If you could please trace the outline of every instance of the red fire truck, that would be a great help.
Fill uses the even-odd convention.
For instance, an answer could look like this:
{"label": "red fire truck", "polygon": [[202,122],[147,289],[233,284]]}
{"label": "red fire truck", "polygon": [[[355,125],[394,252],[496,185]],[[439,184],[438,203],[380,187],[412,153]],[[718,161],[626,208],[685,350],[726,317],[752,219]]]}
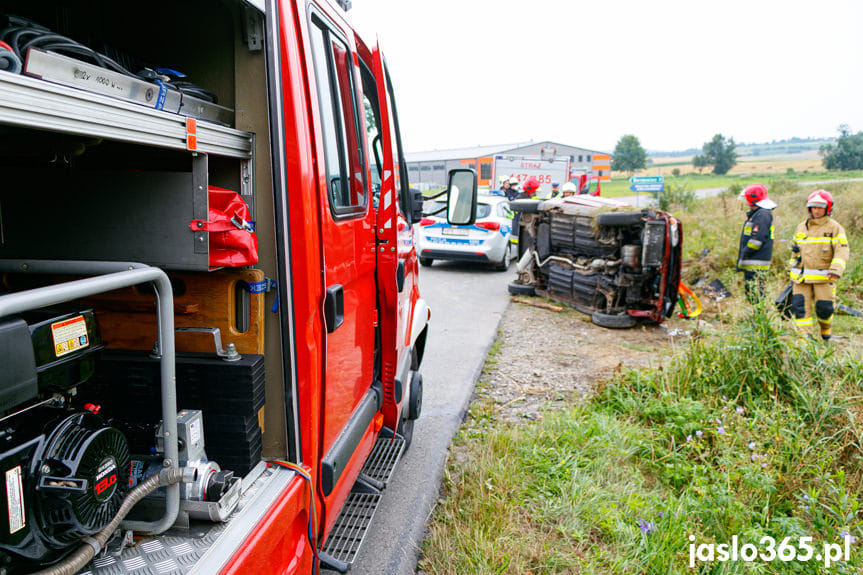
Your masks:
{"label": "red fire truck", "polygon": [[[356,36],[342,7],[325,0],[181,0],[160,11],[145,3],[104,0],[7,0],[0,9],[0,404],[0,570],[4,573],[193,573],[202,574],[303,573],[348,569],[401,452],[408,446],[422,403],[422,362],[431,312],[419,293],[412,223],[420,219],[422,201],[409,189],[392,84],[380,49]],[[451,172],[451,223],[469,224],[476,208],[476,175],[470,170]]]}

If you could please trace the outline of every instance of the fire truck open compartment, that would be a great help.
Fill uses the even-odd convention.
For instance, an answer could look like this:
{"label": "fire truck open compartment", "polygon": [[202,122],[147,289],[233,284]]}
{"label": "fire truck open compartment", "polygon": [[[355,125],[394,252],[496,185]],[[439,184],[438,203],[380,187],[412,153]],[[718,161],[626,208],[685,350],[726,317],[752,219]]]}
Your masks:
{"label": "fire truck open compartment", "polygon": [[[208,220],[208,189],[212,186],[237,191],[249,207],[260,237],[274,238],[265,55],[262,44],[263,15],[241,2],[177,1],[166,12],[145,4],[102,0],[40,2],[11,0],[0,7],[0,22],[10,15],[24,18],[130,66],[182,71],[186,80],[216,95],[218,118],[187,108],[183,114],[156,109],[117,97],[27,75],[0,72],[0,293],[24,294],[112,271],[106,262],[129,262],[167,271],[176,336],[177,410],[201,410],[208,458],[245,477],[244,493],[254,481],[276,475],[256,464],[266,457],[288,458],[280,314],[270,312],[276,296],[256,289],[278,275],[276,248],[270,241],[258,245],[260,260],[254,267],[210,269],[207,232],[189,229],[192,220]],[[84,378],[77,366],[62,407],[88,418],[94,407],[123,434],[131,452],[148,448],[161,419],[165,398],[161,395],[159,329],[156,307],[160,300],[148,282],[102,290],[97,279],[92,289],[64,307],[76,319],[79,310],[92,310],[106,346]],[[37,401],[48,401],[58,390],[40,390],[25,381],[22,392],[3,395],[16,405],[1,415],[7,417]],[[27,332],[28,321],[0,328],[11,339]],[[35,261],[66,262],[85,261],[81,266],[32,266]],[[158,509],[142,521],[161,515]]]}

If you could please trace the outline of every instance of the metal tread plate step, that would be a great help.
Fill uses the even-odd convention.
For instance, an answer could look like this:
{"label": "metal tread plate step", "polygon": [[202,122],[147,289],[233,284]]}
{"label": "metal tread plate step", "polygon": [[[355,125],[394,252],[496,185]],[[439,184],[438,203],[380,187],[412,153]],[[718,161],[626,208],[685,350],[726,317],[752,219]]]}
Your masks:
{"label": "metal tread plate step", "polygon": [[361,472],[372,478],[385,484],[389,481],[396,466],[404,450],[405,444],[405,440],[399,436],[394,437],[396,438],[382,437],[378,438],[374,447]]}
{"label": "metal tread plate step", "polygon": [[371,524],[376,510],[382,497],[380,493],[350,493],[348,498],[332,529],[322,550],[327,555],[350,565],[354,561]]}

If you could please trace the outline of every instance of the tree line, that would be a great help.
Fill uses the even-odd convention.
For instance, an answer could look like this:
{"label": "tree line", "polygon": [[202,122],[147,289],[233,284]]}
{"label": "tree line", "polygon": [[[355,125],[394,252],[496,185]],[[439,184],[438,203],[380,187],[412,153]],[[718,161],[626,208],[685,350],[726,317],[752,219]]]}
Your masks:
{"label": "tree line", "polygon": [[[828,170],[863,170],[863,131],[852,134],[849,126],[844,124],[839,127],[840,135],[835,142],[822,145],[819,150],[824,168]],[[727,174],[737,163],[739,156],[734,138],[726,138],[721,134],[716,134],[711,140],[703,144],[702,153],[693,156],[692,163],[699,173],[708,167],[712,168],[712,173],[719,175]],[[645,169],[647,165],[647,154],[636,136],[629,134],[621,137],[616,144],[612,157],[611,167],[613,171],[623,171],[631,174],[640,169]]]}

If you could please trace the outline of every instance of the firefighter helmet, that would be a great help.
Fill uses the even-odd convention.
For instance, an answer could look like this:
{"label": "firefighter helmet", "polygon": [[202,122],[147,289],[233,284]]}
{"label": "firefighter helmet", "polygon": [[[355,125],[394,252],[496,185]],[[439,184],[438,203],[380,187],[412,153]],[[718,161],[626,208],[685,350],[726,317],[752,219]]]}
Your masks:
{"label": "firefighter helmet", "polygon": [[537,178],[533,176],[529,176],[525,181],[522,186],[522,188],[525,193],[532,194],[538,192],[540,188],[540,184]]}
{"label": "firefighter helmet", "polygon": [[509,179],[509,184],[510,182],[511,186],[518,186],[519,184],[519,180],[515,177],[514,176]]}
{"label": "firefighter helmet", "polygon": [[833,200],[832,194],[822,189],[820,189],[810,195],[807,200],[807,208],[814,207],[821,207],[826,209],[826,215],[830,215],[832,211],[834,201]]}
{"label": "firefighter helmet", "polygon": [[576,185],[572,182],[566,182],[562,185],[560,190],[563,196],[574,195],[578,193]]}
{"label": "firefighter helmet", "polygon": [[741,196],[745,199],[750,206],[755,206],[767,209],[772,209],[776,207],[776,203],[769,199],[767,190],[765,186],[761,184],[753,184],[748,186],[741,192]]}

